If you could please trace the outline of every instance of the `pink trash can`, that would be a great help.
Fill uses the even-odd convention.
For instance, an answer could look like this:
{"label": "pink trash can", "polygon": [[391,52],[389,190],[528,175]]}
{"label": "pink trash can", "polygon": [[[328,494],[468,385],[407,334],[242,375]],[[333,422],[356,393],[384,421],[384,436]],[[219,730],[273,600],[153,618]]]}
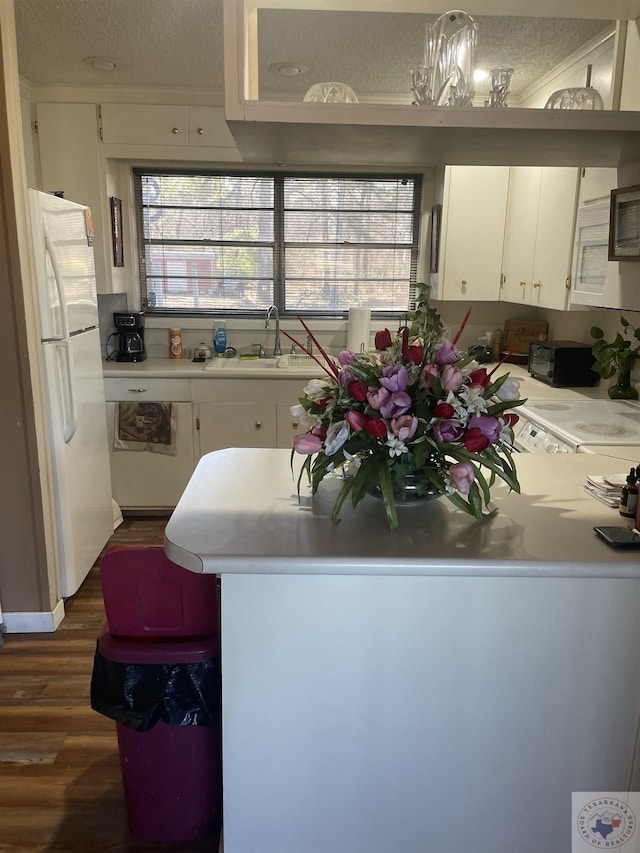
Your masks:
{"label": "pink trash can", "polygon": [[[159,720],[149,730],[141,731],[116,721],[124,793],[130,832],[137,838],[153,841],[187,841],[212,835],[219,830],[222,816],[221,725],[172,725]],[[213,660],[219,656],[218,637],[195,641],[176,642],[124,641],[115,638],[105,630],[98,641],[98,650],[106,662],[130,664],[194,664]]]}

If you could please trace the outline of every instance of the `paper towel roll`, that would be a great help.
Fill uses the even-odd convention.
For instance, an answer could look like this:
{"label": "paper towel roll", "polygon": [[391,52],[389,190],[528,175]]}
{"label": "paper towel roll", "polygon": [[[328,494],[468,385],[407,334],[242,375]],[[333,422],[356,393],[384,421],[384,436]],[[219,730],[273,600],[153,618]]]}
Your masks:
{"label": "paper towel roll", "polygon": [[371,314],[370,309],[350,309],[348,316],[347,349],[351,350],[356,353],[369,349],[370,324]]}

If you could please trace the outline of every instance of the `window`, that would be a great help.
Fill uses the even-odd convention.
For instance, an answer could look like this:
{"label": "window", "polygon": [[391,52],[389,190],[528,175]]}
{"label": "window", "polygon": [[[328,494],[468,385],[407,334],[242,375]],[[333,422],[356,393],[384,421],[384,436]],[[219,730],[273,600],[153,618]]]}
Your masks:
{"label": "window", "polygon": [[418,247],[420,178],[416,176],[329,176],[294,174],[242,174],[134,169],[142,302],[148,313],[262,314],[274,301],[282,313],[342,316],[352,307],[364,307],[384,313],[406,311],[415,285]]}

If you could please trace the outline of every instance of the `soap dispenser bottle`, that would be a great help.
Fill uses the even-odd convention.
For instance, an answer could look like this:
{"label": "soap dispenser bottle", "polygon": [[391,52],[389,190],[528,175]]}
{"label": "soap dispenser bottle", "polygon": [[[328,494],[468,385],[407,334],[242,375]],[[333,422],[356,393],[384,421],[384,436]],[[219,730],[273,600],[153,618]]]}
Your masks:
{"label": "soap dispenser bottle", "polygon": [[218,357],[223,357],[227,345],[226,330],[226,320],[218,320],[215,325],[213,341],[215,351]]}

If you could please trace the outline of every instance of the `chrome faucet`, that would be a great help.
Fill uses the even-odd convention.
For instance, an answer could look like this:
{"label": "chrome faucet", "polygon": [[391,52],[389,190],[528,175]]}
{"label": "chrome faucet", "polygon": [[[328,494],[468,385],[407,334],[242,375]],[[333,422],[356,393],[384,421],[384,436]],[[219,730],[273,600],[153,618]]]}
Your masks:
{"label": "chrome faucet", "polygon": [[278,309],[276,305],[272,304],[266,312],[265,323],[265,329],[269,329],[271,325],[269,325],[271,317],[274,317],[275,321],[275,337],[273,355],[277,357],[282,355],[280,333],[280,322]]}

